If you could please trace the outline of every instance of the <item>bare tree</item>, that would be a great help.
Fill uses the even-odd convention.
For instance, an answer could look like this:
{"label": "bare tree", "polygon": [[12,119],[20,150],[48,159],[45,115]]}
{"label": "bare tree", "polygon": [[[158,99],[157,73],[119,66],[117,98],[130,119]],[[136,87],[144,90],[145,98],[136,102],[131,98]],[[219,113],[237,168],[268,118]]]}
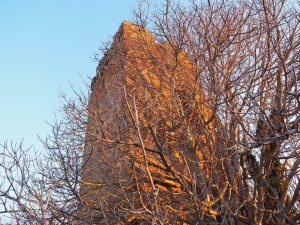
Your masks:
{"label": "bare tree", "polygon": [[97,77],[93,79],[91,95],[76,92],[76,97],[73,101],[66,98],[62,107],[64,118],[52,125],[52,134],[44,140],[45,153],[38,157],[30,157],[21,145],[8,148],[7,144],[3,145],[1,169],[2,183],[0,190],[2,213],[8,213],[17,223],[32,223],[55,224],[63,223],[102,224],[300,224],[300,212],[299,101],[300,57],[299,2],[278,0],[232,1],[192,1],[187,5],[181,5],[180,1],[164,0],[152,10],[147,1],[141,1],[134,15],[134,23],[124,23],[114,38],[111,48],[107,49],[97,69]]}
{"label": "bare tree", "polygon": [[52,133],[40,141],[45,145],[43,150],[36,153],[31,149],[25,149],[22,143],[9,145],[5,143],[1,152],[1,210],[5,221],[10,221],[14,224],[59,224],[74,223],[81,220],[78,216],[78,209],[82,200],[79,195],[81,178],[80,177],[83,165],[82,160],[84,154],[83,149],[85,137],[85,126],[87,119],[87,97],[83,93],[74,91],[76,97],[73,99],[67,99],[63,94],[61,97],[62,101],[62,105],[61,109],[63,116],[59,121],[54,122],[51,126]]}

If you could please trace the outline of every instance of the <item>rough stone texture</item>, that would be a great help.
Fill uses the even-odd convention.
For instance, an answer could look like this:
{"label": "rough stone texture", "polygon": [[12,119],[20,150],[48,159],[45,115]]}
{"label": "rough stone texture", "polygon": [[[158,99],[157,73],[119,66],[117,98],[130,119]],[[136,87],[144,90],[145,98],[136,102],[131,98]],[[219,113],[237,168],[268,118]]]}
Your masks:
{"label": "rough stone texture", "polygon": [[[147,175],[144,156],[138,136],[137,130],[132,121],[132,116],[136,124],[136,113],[138,114],[139,130],[146,150],[149,167],[156,188],[159,188],[159,198],[164,199],[171,204],[162,207],[174,208],[174,212],[170,210],[170,215],[174,213],[173,221],[180,217],[184,218],[186,214],[179,215],[175,211],[189,206],[189,197],[182,189],[182,181],[190,182],[193,176],[199,180],[209,175],[212,165],[206,165],[208,157],[211,164],[214,160],[216,150],[209,147],[210,143],[214,142],[213,127],[206,127],[204,132],[203,121],[209,119],[212,111],[205,101],[205,97],[195,75],[195,68],[185,52],[176,53],[172,46],[165,43],[158,43],[153,35],[141,27],[129,22],[123,22],[114,38],[112,46],[103,57],[97,68],[97,73],[92,83],[92,91],[89,104],[89,119],[88,123],[85,150],[86,154],[83,175],[82,195],[86,205],[103,209],[104,215],[93,210],[86,211],[84,217],[91,218],[90,222],[103,223],[106,219],[110,223],[124,223],[131,220],[132,216],[126,209],[136,210],[141,207],[137,191],[138,187],[144,196],[152,191],[149,179]],[[159,151],[157,143],[165,142],[163,153],[165,159],[159,154],[151,152],[151,150]]]}

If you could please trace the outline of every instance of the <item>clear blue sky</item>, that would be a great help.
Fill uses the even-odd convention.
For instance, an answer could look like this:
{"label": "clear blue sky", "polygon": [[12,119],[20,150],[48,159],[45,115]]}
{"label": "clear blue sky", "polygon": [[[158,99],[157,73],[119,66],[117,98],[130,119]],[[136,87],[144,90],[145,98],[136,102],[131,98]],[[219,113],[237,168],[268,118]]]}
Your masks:
{"label": "clear blue sky", "polygon": [[53,122],[55,109],[59,106],[58,94],[60,89],[71,95],[70,83],[74,84],[76,89],[84,88],[83,79],[89,76],[94,76],[97,63],[90,59],[96,51],[101,42],[106,40],[115,33],[122,21],[131,18],[131,10],[137,1],[133,0],[50,0],[46,1],[32,0],[0,0],[0,122],[0,143],[6,140],[20,141],[23,137],[26,146],[35,145],[36,149],[40,147],[36,134],[44,135],[50,131],[46,121]]}

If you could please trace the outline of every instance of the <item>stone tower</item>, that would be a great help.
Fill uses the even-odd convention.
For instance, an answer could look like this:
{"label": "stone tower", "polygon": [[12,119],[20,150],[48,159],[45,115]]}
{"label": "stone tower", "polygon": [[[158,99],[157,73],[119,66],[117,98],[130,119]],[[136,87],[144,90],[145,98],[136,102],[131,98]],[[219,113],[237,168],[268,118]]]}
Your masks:
{"label": "stone tower", "polygon": [[126,224],[143,223],[147,217],[151,222],[155,216],[148,212],[150,208],[154,213],[158,211],[167,214],[169,223],[189,217],[189,212],[185,210],[190,200],[186,187],[193,184],[195,178],[200,181],[211,172],[211,165],[206,165],[206,159],[210,157],[210,162],[215,159],[211,152],[210,143],[214,142],[214,128],[203,124],[210,118],[212,111],[205,100],[205,96],[196,76],[196,69],[186,53],[168,43],[160,42],[156,40],[153,34],[141,27],[129,22],[123,22],[115,36],[111,47],[105,54],[97,68],[97,73],[92,83],[92,92],[89,102],[89,115],[86,138],[84,167],[82,178],[82,198],[87,209],[82,216],[92,223]]}

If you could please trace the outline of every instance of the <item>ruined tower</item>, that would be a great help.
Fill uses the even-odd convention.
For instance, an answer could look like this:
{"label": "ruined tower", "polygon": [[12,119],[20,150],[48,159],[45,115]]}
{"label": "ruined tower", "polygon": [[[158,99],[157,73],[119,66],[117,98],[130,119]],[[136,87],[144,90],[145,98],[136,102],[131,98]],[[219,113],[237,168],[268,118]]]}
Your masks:
{"label": "ruined tower", "polygon": [[157,41],[154,35],[142,27],[129,22],[123,22],[115,36],[111,47],[104,55],[97,68],[97,73],[91,85],[92,91],[89,102],[89,115],[86,138],[84,165],[82,179],[82,198],[86,207],[83,215],[90,223],[129,224],[140,223],[152,221],[163,215],[167,217],[166,222],[192,220],[193,213],[186,209],[192,204],[188,188],[197,185],[194,180],[200,181],[210,174],[211,167],[216,165],[207,164],[207,158],[212,162],[216,156],[210,152],[215,151],[209,144],[214,142],[214,130],[212,126],[206,126],[205,122],[210,119],[212,112],[207,102],[203,91],[196,75],[196,69],[186,53],[169,43]]}

